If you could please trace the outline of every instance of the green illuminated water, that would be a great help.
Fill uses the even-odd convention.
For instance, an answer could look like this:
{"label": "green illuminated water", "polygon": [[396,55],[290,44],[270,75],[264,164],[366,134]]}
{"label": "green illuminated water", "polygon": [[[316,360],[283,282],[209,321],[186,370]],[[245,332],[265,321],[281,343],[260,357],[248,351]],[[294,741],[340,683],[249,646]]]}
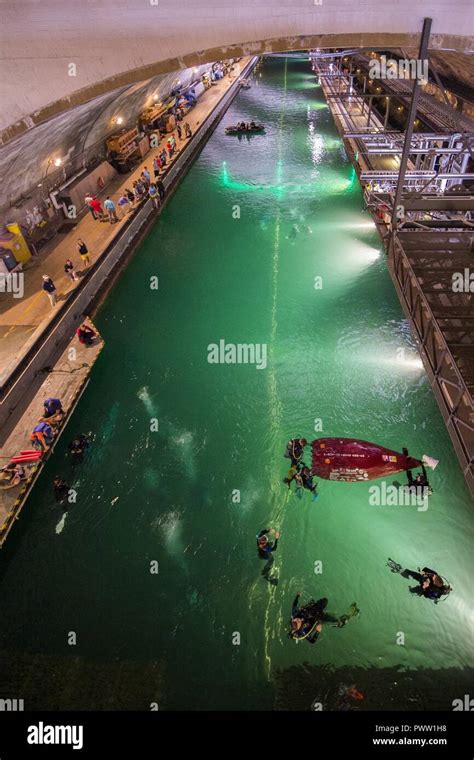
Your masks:
{"label": "green illuminated water", "polygon": [[[376,697],[364,686],[370,708],[390,707],[396,668],[427,675],[407,709],[434,700],[439,708],[456,695],[441,693],[440,671],[455,673],[474,665],[472,646],[472,503],[388,274],[378,238],[320,90],[316,88],[307,61],[265,60],[251,89],[238,96],[95,319],[107,343],[67,432],[92,431],[97,438],[84,464],[73,472],[65,452],[70,435],[63,436],[1,557],[2,649],[11,661],[26,652],[42,676],[18,682],[25,704],[41,705],[43,685],[57,672],[57,705],[89,705],[82,682],[74,703],[74,675],[67,690],[62,679],[73,658],[83,668],[93,665],[102,707],[138,706],[145,710],[155,699],[163,709],[268,709],[274,705],[276,673],[308,661],[341,683],[355,683],[362,672],[375,682],[377,672],[387,669]],[[293,435],[361,437],[398,450],[407,445],[415,457],[427,452],[441,461],[432,478],[434,494],[425,513],[411,507],[371,507],[367,484],[320,483],[318,502],[289,496],[282,482],[288,466],[282,455],[286,441]],[[293,598],[299,589],[305,597],[329,597],[329,611],[342,615],[355,599],[362,614],[343,629],[326,628],[316,646],[289,641],[285,632]],[[448,600],[436,606],[407,592],[410,583],[386,569],[387,556],[413,569],[425,564],[441,571],[455,588]],[[207,363],[207,346],[220,341],[268,345],[267,366]],[[265,582],[255,550],[255,532],[271,525],[283,531],[275,563],[278,585]],[[65,520],[53,500],[51,480],[58,471],[79,493]],[[224,136],[223,126],[241,118],[265,122],[267,134],[247,140]],[[121,669],[140,674],[126,686],[123,702],[114,697],[118,682],[102,674]],[[149,289],[152,276],[159,276],[159,290]],[[150,574],[150,562],[159,562],[159,574]],[[68,632],[76,632],[76,646],[68,644]],[[153,418],[158,419],[159,432],[149,430]],[[322,562],[323,574],[313,572],[317,560]],[[405,635],[405,646],[395,643],[400,632]],[[311,699],[321,694],[316,681]]]}

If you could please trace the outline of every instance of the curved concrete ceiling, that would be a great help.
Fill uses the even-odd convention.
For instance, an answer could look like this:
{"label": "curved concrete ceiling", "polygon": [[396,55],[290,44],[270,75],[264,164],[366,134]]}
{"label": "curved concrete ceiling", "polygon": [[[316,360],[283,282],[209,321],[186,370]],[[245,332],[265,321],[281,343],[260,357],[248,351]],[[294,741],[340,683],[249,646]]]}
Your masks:
{"label": "curved concrete ceiling", "polygon": [[0,124],[4,143],[55,115],[119,88],[169,72],[232,56],[318,47],[370,46],[387,48],[416,47],[424,15],[433,18],[430,48],[471,52],[474,23],[470,0],[456,0],[442,3],[438,0],[426,0],[416,8],[412,0],[398,0],[383,4],[378,0],[361,0],[357,3],[346,0],[183,0],[179,3],[171,0],[16,0],[2,7],[2,71],[3,91]]}
{"label": "curved concrete ceiling", "polygon": [[[177,85],[185,86],[199,79],[208,67],[198,67],[164,75],[101,95],[86,103],[59,114],[48,121],[21,135],[0,148],[0,175],[4,179],[0,185],[0,210],[9,209],[18,202],[17,208],[22,208],[28,198],[35,194],[37,186],[43,186],[42,194],[47,195],[48,188],[57,185],[66,170],[68,176],[87,165],[91,159],[104,153],[106,137],[118,129],[112,120],[119,115],[123,120],[123,128],[136,127],[138,115],[144,107],[153,104],[155,95],[158,100],[163,100]],[[61,157],[62,169],[50,169],[50,160]],[[16,219],[9,211],[9,221]],[[34,200],[28,206],[34,206]]]}

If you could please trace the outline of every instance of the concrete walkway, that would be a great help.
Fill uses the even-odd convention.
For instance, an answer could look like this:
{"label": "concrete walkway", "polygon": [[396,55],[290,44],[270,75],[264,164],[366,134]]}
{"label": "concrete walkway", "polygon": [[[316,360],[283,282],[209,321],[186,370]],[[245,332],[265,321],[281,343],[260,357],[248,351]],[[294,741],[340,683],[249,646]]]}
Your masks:
{"label": "concrete walkway", "polygon": [[[82,266],[77,248],[77,238],[82,238],[86,243],[91,254],[91,264],[95,261],[120,232],[127,218],[127,214],[117,223],[95,221],[89,211],[67,234],[59,234],[25,265],[24,297],[16,300],[11,293],[0,294],[0,383],[1,385],[25,353],[25,346],[36,339],[47,327],[54,313],[58,311],[76,286],[64,272],[64,262],[69,257],[77,267],[76,272],[80,279],[87,275],[87,270]],[[244,58],[235,64],[233,73],[221,80],[205,91],[183,120],[188,122],[194,135],[195,130],[212,111],[252,58]],[[130,173],[117,175],[98,197],[103,201],[109,194],[116,203],[125,187],[131,188],[134,180],[138,179],[146,165],[153,177],[153,159],[166,144],[168,137],[165,137],[157,148],[150,150],[145,159]],[[52,310],[47,296],[42,289],[42,274],[50,275],[56,285],[59,303]],[[168,169],[191,140],[179,140],[175,129],[177,148],[173,161],[166,164]]]}
{"label": "concrete walkway", "polygon": [[[35,465],[24,465],[26,477],[19,485],[11,488],[0,488],[0,546],[3,544],[11,528],[14,524],[44,464],[51,454],[87,383],[88,377],[94,363],[103,347],[103,341],[99,335],[91,346],[82,345],[75,335],[55,364],[46,375],[41,386],[2,446],[0,454],[0,467],[7,465],[11,457],[18,455],[20,451],[33,449],[29,439],[30,433],[43,415],[43,401],[51,396],[61,400],[65,416],[60,425],[58,435],[49,451]],[[79,431],[71,431],[72,436]]]}

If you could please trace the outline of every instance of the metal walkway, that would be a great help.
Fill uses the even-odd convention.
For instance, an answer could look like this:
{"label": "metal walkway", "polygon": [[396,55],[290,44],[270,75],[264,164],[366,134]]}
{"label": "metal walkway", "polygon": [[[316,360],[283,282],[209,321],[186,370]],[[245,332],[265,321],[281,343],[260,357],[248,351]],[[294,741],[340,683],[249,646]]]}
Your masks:
{"label": "metal walkway", "polygon": [[[406,97],[409,106],[411,95],[408,83],[390,80],[379,84],[382,95],[355,90],[350,73],[341,71],[339,62],[333,63],[325,57],[312,56],[313,69],[318,76],[337,126],[362,185],[368,208],[373,212],[378,229],[387,247],[389,270],[403,309],[410,322],[434,393],[472,496],[474,491],[474,194],[463,182],[473,180],[473,174],[468,167],[474,144],[474,124],[431,96],[420,94],[419,113],[434,132],[414,132],[411,137],[407,163],[400,178],[400,161],[406,134],[390,127],[387,108],[384,119],[372,109],[374,98]],[[380,164],[383,159],[399,162],[389,167]],[[394,208],[397,208],[397,225],[393,225]],[[359,55],[357,63],[369,63]]]}
{"label": "metal walkway", "polygon": [[471,285],[468,274],[474,262],[473,250],[474,234],[470,231],[443,232],[439,231],[414,231],[402,230],[394,235],[388,258],[389,269],[403,308],[414,329],[427,373],[472,495],[474,496],[474,406],[473,402],[474,378],[474,278]]}

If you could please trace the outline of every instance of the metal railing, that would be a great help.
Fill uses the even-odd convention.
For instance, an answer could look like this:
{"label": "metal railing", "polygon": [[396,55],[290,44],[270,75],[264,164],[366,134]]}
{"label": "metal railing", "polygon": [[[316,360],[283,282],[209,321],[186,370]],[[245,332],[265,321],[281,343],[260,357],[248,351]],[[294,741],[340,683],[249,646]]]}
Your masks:
{"label": "metal railing", "polygon": [[411,322],[417,338],[421,355],[434,392],[453,444],[464,475],[472,495],[474,496],[474,406],[471,394],[443,333],[403,247],[403,233],[394,235],[388,258],[389,269],[404,310]]}

